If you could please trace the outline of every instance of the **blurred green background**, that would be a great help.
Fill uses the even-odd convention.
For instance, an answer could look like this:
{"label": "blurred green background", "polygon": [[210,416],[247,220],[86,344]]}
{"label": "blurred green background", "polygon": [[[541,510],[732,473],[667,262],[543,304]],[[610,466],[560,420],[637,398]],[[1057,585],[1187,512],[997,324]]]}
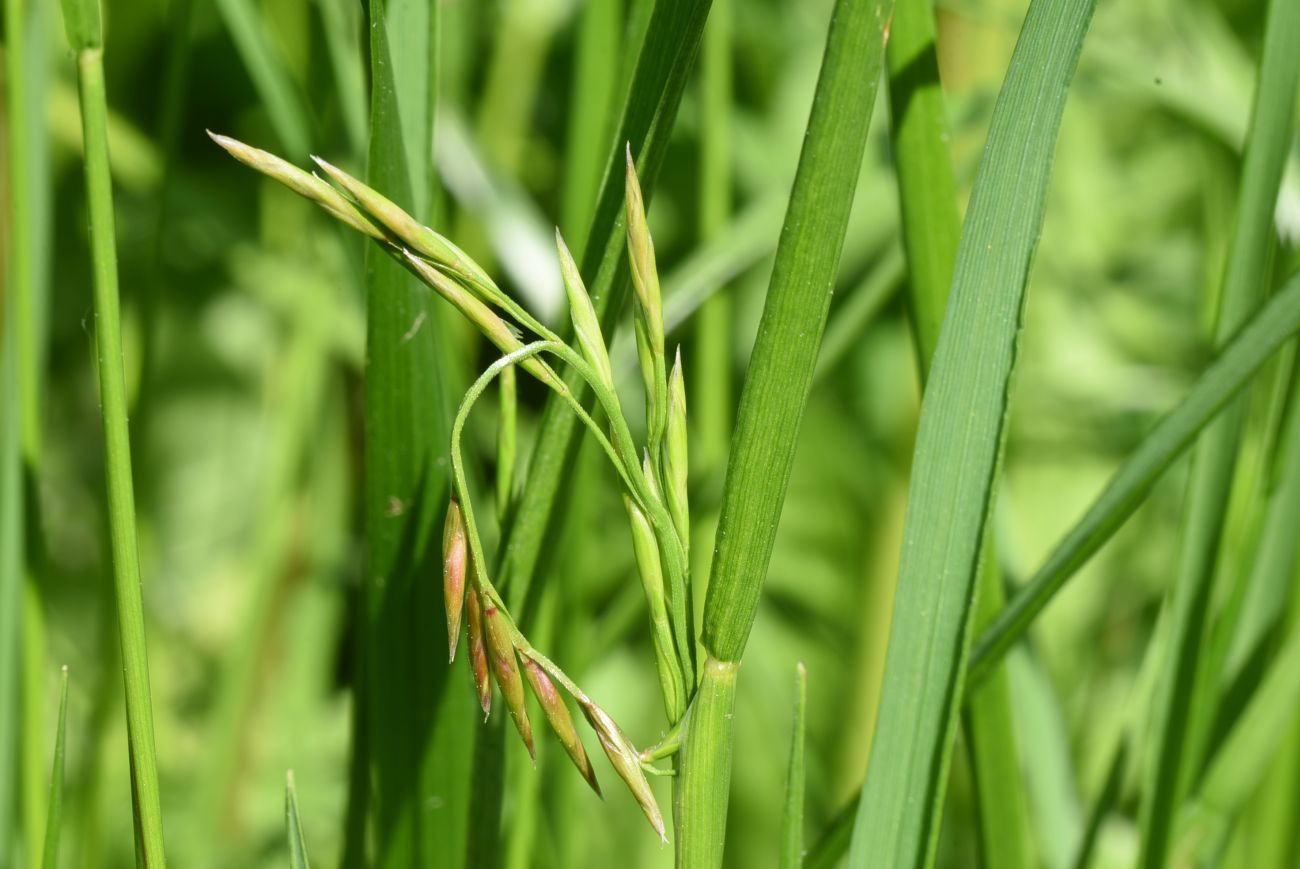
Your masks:
{"label": "blurred green background", "polygon": [[[364,165],[367,105],[362,6],[345,0],[107,0],[106,61],[146,613],[165,823],[175,866],[283,866],[283,776],[294,768],[308,846],[317,865],[334,865],[342,851],[358,594],[363,580],[361,485],[362,245],[300,201],[226,157],[203,132],[221,131],[305,165],[311,152],[358,172]],[[1208,358],[1207,326],[1226,244],[1265,6],[1254,0],[1102,0],[1067,107],[1030,296],[996,526],[1011,581],[1030,573]],[[741,675],[727,865],[771,866],[779,827],[796,661],[809,667],[807,841],[814,842],[862,781],[889,617],[919,393],[901,286],[897,207],[883,102],[861,177],[825,346],[763,601]],[[600,180],[590,172],[612,145],[610,111],[629,75],[625,46],[652,4],[639,0],[442,0],[434,222],[549,323],[565,315],[549,235],[582,233]],[[102,450],[90,331],[90,280],[75,82],[56,4],[34,2],[27,37],[43,93],[37,182],[48,190],[48,211],[26,216],[48,242],[47,377],[39,494],[45,691],[36,710],[51,736],[34,761],[48,771],[60,664],[71,666],[66,866],[133,866],[127,754],[107,549]],[[705,296],[721,289],[731,300],[730,382],[737,395],[761,305],[825,37],[829,0],[733,0],[728,162],[734,213],[721,233],[700,227],[700,95],[687,90],[650,215],[668,300],[670,345],[682,343],[688,378],[696,353],[691,316]],[[1009,668],[1040,864],[1066,866],[1092,797],[1100,789],[1162,596],[1173,576],[1185,468],[1181,462],[1119,534],[1045,614]],[[550,543],[549,651],[643,745],[657,739],[662,720],[629,533],[609,474],[587,450],[566,490],[564,534]],[[503,832],[509,866],[670,866],[632,800],[613,788],[601,804],[545,739],[536,771],[510,739]],[[1026,4],[1017,0],[941,0],[939,47],[959,182],[968,185]],[[1252,539],[1265,450],[1281,363],[1255,389],[1244,473],[1239,474],[1225,560]],[[727,440],[702,433],[693,443],[697,570],[706,570]],[[960,746],[941,849],[945,865],[973,865],[976,829]],[[457,394],[494,355],[478,337],[447,317],[446,372]],[[1135,802],[1130,794],[1103,830],[1098,866],[1128,866],[1136,857]],[[1277,220],[1285,240],[1300,229],[1300,174],[1288,172]],[[477,414],[469,451],[490,474],[495,421],[490,409]],[[603,60],[584,69],[580,31],[610,22]],[[524,451],[543,396],[529,384],[521,394]],[[458,661],[451,687],[473,703],[469,670]],[[625,345],[615,364],[632,385],[634,359]],[[729,406],[691,413],[726,420]]]}

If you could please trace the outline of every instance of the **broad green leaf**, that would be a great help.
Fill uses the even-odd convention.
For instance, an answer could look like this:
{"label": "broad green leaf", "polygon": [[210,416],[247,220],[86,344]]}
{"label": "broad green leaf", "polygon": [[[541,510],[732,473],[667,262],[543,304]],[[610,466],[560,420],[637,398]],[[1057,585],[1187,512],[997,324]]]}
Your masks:
{"label": "broad green leaf", "polygon": [[[895,9],[888,49],[892,143],[898,177],[902,233],[908,268],[908,297],[916,355],[923,383],[928,379],[949,295],[961,229],[936,47],[936,28],[931,0],[900,0]],[[1027,819],[1016,735],[1011,714],[1011,694],[1006,671],[1000,671],[966,697],[963,717],[976,796],[981,855],[984,865],[1013,869],[1029,866]],[[980,630],[1004,605],[1004,591],[995,547],[990,543],[983,555],[983,567],[979,570],[975,628]]]}
{"label": "broad green leaf", "polygon": [[850,866],[928,867],[933,863],[969,644],[972,603],[1003,436],[1008,394],[1030,265],[1040,231],[1051,164],[1065,99],[1094,5],[1093,0],[1034,0],[1030,7],[996,107],[962,235],[948,307],[923,402],[912,471],[903,544],[880,708],[850,856]]}
{"label": "broad green leaf", "polygon": [[[438,573],[440,531],[447,490],[446,453],[450,428],[450,405],[443,352],[441,303],[376,245],[366,248],[367,364],[365,370],[365,520],[367,548],[364,618],[360,641],[364,664],[357,704],[353,776],[349,798],[346,859],[381,866],[462,866],[468,822],[470,767],[476,727],[473,698],[449,680],[445,636],[433,626],[443,623],[440,584],[429,580]],[[434,3],[394,4],[370,3],[371,120],[367,183],[421,220],[428,221],[432,198],[432,104],[429,100],[437,55],[433,50]],[[370,861],[363,856],[367,815],[375,850]],[[429,815],[423,809],[436,797],[445,809]]]}
{"label": "broad green leaf", "polygon": [[731,758],[731,710],[737,669],[754,621],[785,495],[803,411],[808,399],[864,151],[883,60],[883,33],[890,5],[851,0],[838,0],[832,13],[820,73],[763,312],[743,388],[730,453],[704,617],[703,646],[709,656],[680,761],[678,864],[690,868],[719,866],[722,860]]}

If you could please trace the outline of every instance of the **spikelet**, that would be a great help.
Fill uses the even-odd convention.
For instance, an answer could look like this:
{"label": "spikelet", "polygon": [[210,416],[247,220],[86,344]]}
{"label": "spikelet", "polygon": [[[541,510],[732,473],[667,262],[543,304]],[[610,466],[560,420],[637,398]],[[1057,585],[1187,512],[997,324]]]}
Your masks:
{"label": "spikelet", "polygon": [[354,177],[317,156],[312,156],[313,161],[368,214],[382,225],[405,246],[458,276],[490,298],[496,299],[502,293],[495,283],[477,263],[449,240],[432,229],[422,224],[395,203]]}
{"label": "spikelet", "polygon": [[563,697],[557,689],[554,683],[539,664],[527,657],[522,657],[524,673],[551,727],[575,765],[598,796],[601,792],[592,765],[583,745]]}
{"label": "spikelet", "polygon": [[667,841],[663,819],[641,765],[638,751],[606,712],[587,698],[579,698],[579,702],[585,716],[599,738],[602,747],[615,770],[628,787],[655,831],[663,842]]}
{"label": "spikelet", "polygon": [[[506,320],[454,279],[421,257],[407,250],[402,250],[403,263],[424,282],[455,307],[481,331],[491,342],[505,353],[510,353],[523,348],[523,343],[517,333]],[[535,356],[526,359],[518,364],[549,386],[560,391],[568,389],[548,365]]]}
{"label": "spikelet", "polygon": [[467,599],[468,621],[468,639],[470,660],[478,697],[486,722],[491,710],[491,685],[481,602],[479,594],[476,590],[470,589]]}
{"label": "spikelet", "polygon": [[652,240],[647,223],[643,198],[629,144],[626,157],[625,198],[627,222],[626,235],[630,269],[637,302],[634,321],[638,354],[647,396],[647,422],[651,443],[656,454],[666,423],[667,388],[665,371],[664,330],[661,292]]}
{"label": "spikelet", "polygon": [[384,233],[369,220],[349,201],[323,180],[266,151],[252,147],[235,139],[208,131],[210,138],[239,161],[277,181],[307,199],[315,202],[338,219],[372,238],[381,240],[385,238]]}
{"label": "spikelet", "polygon": [[580,348],[585,358],[597,373],[603,385],[611,392],[615,390],[612,368],[606,344],[593,306],[576,264],[557,227],[556,241],[563,281],[568,299],[571,317]]}
{"label": "spikelet", "polygon": [[636,565],[643,585],[651,617],[652,638],[660,684],[664,694],[665,708],[671,721],[679,720],[684,711],[681,707],[681,698],[685,695],[680,686],[679,666],[668,616],[662,564],[657,540],[649,520],[633,500],[625,494],[624,501],[631,527]]}
{"label": "spikelet", "polygon": [[504,615],[491,601],[487,601],[484,610],[484,616],[489,657],[491,668],[509,712],[531,757],[535,760],[535,749],[531,724],[526,711],[524,689],[514,645]]}
{"label": "spikelet", "polygon": [[690,533],[688,493],[688,450],[686,396],[682,369],[681,350],[679,345],[668,381],[668,404],[663,457],[665,494],[668,508],[683,547],[689,551]]}
{"label": "spikelet", "polygon": [[459,503],[454,497],[449,503],[444,524],[443,541],[443,574],[444,598],[450,661],[454,661],[459,638],[466,586],[466,576],[469,563],[469,555],[464,520]]}

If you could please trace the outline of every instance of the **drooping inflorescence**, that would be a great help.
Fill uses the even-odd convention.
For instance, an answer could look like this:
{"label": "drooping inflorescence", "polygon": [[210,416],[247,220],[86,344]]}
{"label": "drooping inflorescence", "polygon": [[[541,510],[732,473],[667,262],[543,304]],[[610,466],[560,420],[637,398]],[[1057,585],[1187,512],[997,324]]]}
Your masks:
{"label": "drooping inflorescence", "polygon": [[[369,186],[324,160],[313,158],[329,181],[227,136],[209,135],[237,159],[319,205],[325,212],[367,236],[469,320],[504,356],[487,369],[466,394],[452,430],[453,493],[447,509],[443,537],[443,586],[449,657],[455,659],[462,625],[467,625],[469,666],[485,718],[491,714],[493,681],[530,755],[535,757],[534,731],[527,711],[525,682],[537,700],[549,726],[584,779],[599,795],[600,786],[567,704],[572,700],[595,732],[605,754],[661,838],[665,837],[664,822],[646,778],[647,761],[613,719],[561,670],[527,641],[491,580],[465,478],[459,438],[469,410],[494,378],[501,377],[502,406],[510,408],[498,450],[511,461],[502,463],[497,516],[506,516],[513,483],[513,376],[503,376],[518,366],[563,398],[600,443],[623,486],[637,568],[647,600],[658,675],[669,725],[680,725],[695,684],[695,638],[690,608],[685,389],[680,350],[667,371],[661,290],[641,191],[630,149],[625,177],[628,257],[635,299],[633,320],[647,411],[647,442],[639,447],[622,412],[609,352],[600,323],[577,266],[557,230],[557,253],[575,335],[572,347],[513,300],[463,250]],[[608,426],[604,430],[548,361],[548,356],[564,362],[591,390]]]}

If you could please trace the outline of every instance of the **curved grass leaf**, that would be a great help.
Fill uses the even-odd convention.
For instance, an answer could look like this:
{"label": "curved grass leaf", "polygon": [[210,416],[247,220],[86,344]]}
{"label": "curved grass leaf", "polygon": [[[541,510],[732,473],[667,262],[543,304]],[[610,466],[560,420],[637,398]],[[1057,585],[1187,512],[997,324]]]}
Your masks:
{"label": "curved grass leaf", "polygon": [[879,715],[850,855],[850,866],[926,867],[933,862],[961,691],[978,566],[1001,447],[1008,392],[1030,264],[1041,227],[1048,178],[1066,95],[1094,6],[1093,0],[1036,0],[1031,5],[997,103],[958,252],[951,295],[922,408],[905,523],[904,539]]}
{"label": "curved grass leaf", "polygon": [[1264,362],[1300,328],[1300,275],[1294,276],[1246,325],[1207,368],[1181,402],[1162,419],[1114,475],[1102,493],[990,627],[979,638],[973,651],[967,681],[974,685],[987,676],[992,666],[1023,636],[1036,617],[1066,582],[1114,533],[1134,511],[1163,471],[1170,466],[1223,406],[1248,383]]}
{"label": "curved grass leaf", "polygon": [[802,415],[810,391],[864,151],[883,60],[883,32],[891,4],[838,0],[833,10],[820,74],[763,312],[745,380],[729,460],[704,618],[703,646],[709,655],[699,696],[688,726],[680,772],[678,857],[681,867],[711,867],[721,864],[731,763],[731,711],[737,667],[752,628],[785,496]]}

